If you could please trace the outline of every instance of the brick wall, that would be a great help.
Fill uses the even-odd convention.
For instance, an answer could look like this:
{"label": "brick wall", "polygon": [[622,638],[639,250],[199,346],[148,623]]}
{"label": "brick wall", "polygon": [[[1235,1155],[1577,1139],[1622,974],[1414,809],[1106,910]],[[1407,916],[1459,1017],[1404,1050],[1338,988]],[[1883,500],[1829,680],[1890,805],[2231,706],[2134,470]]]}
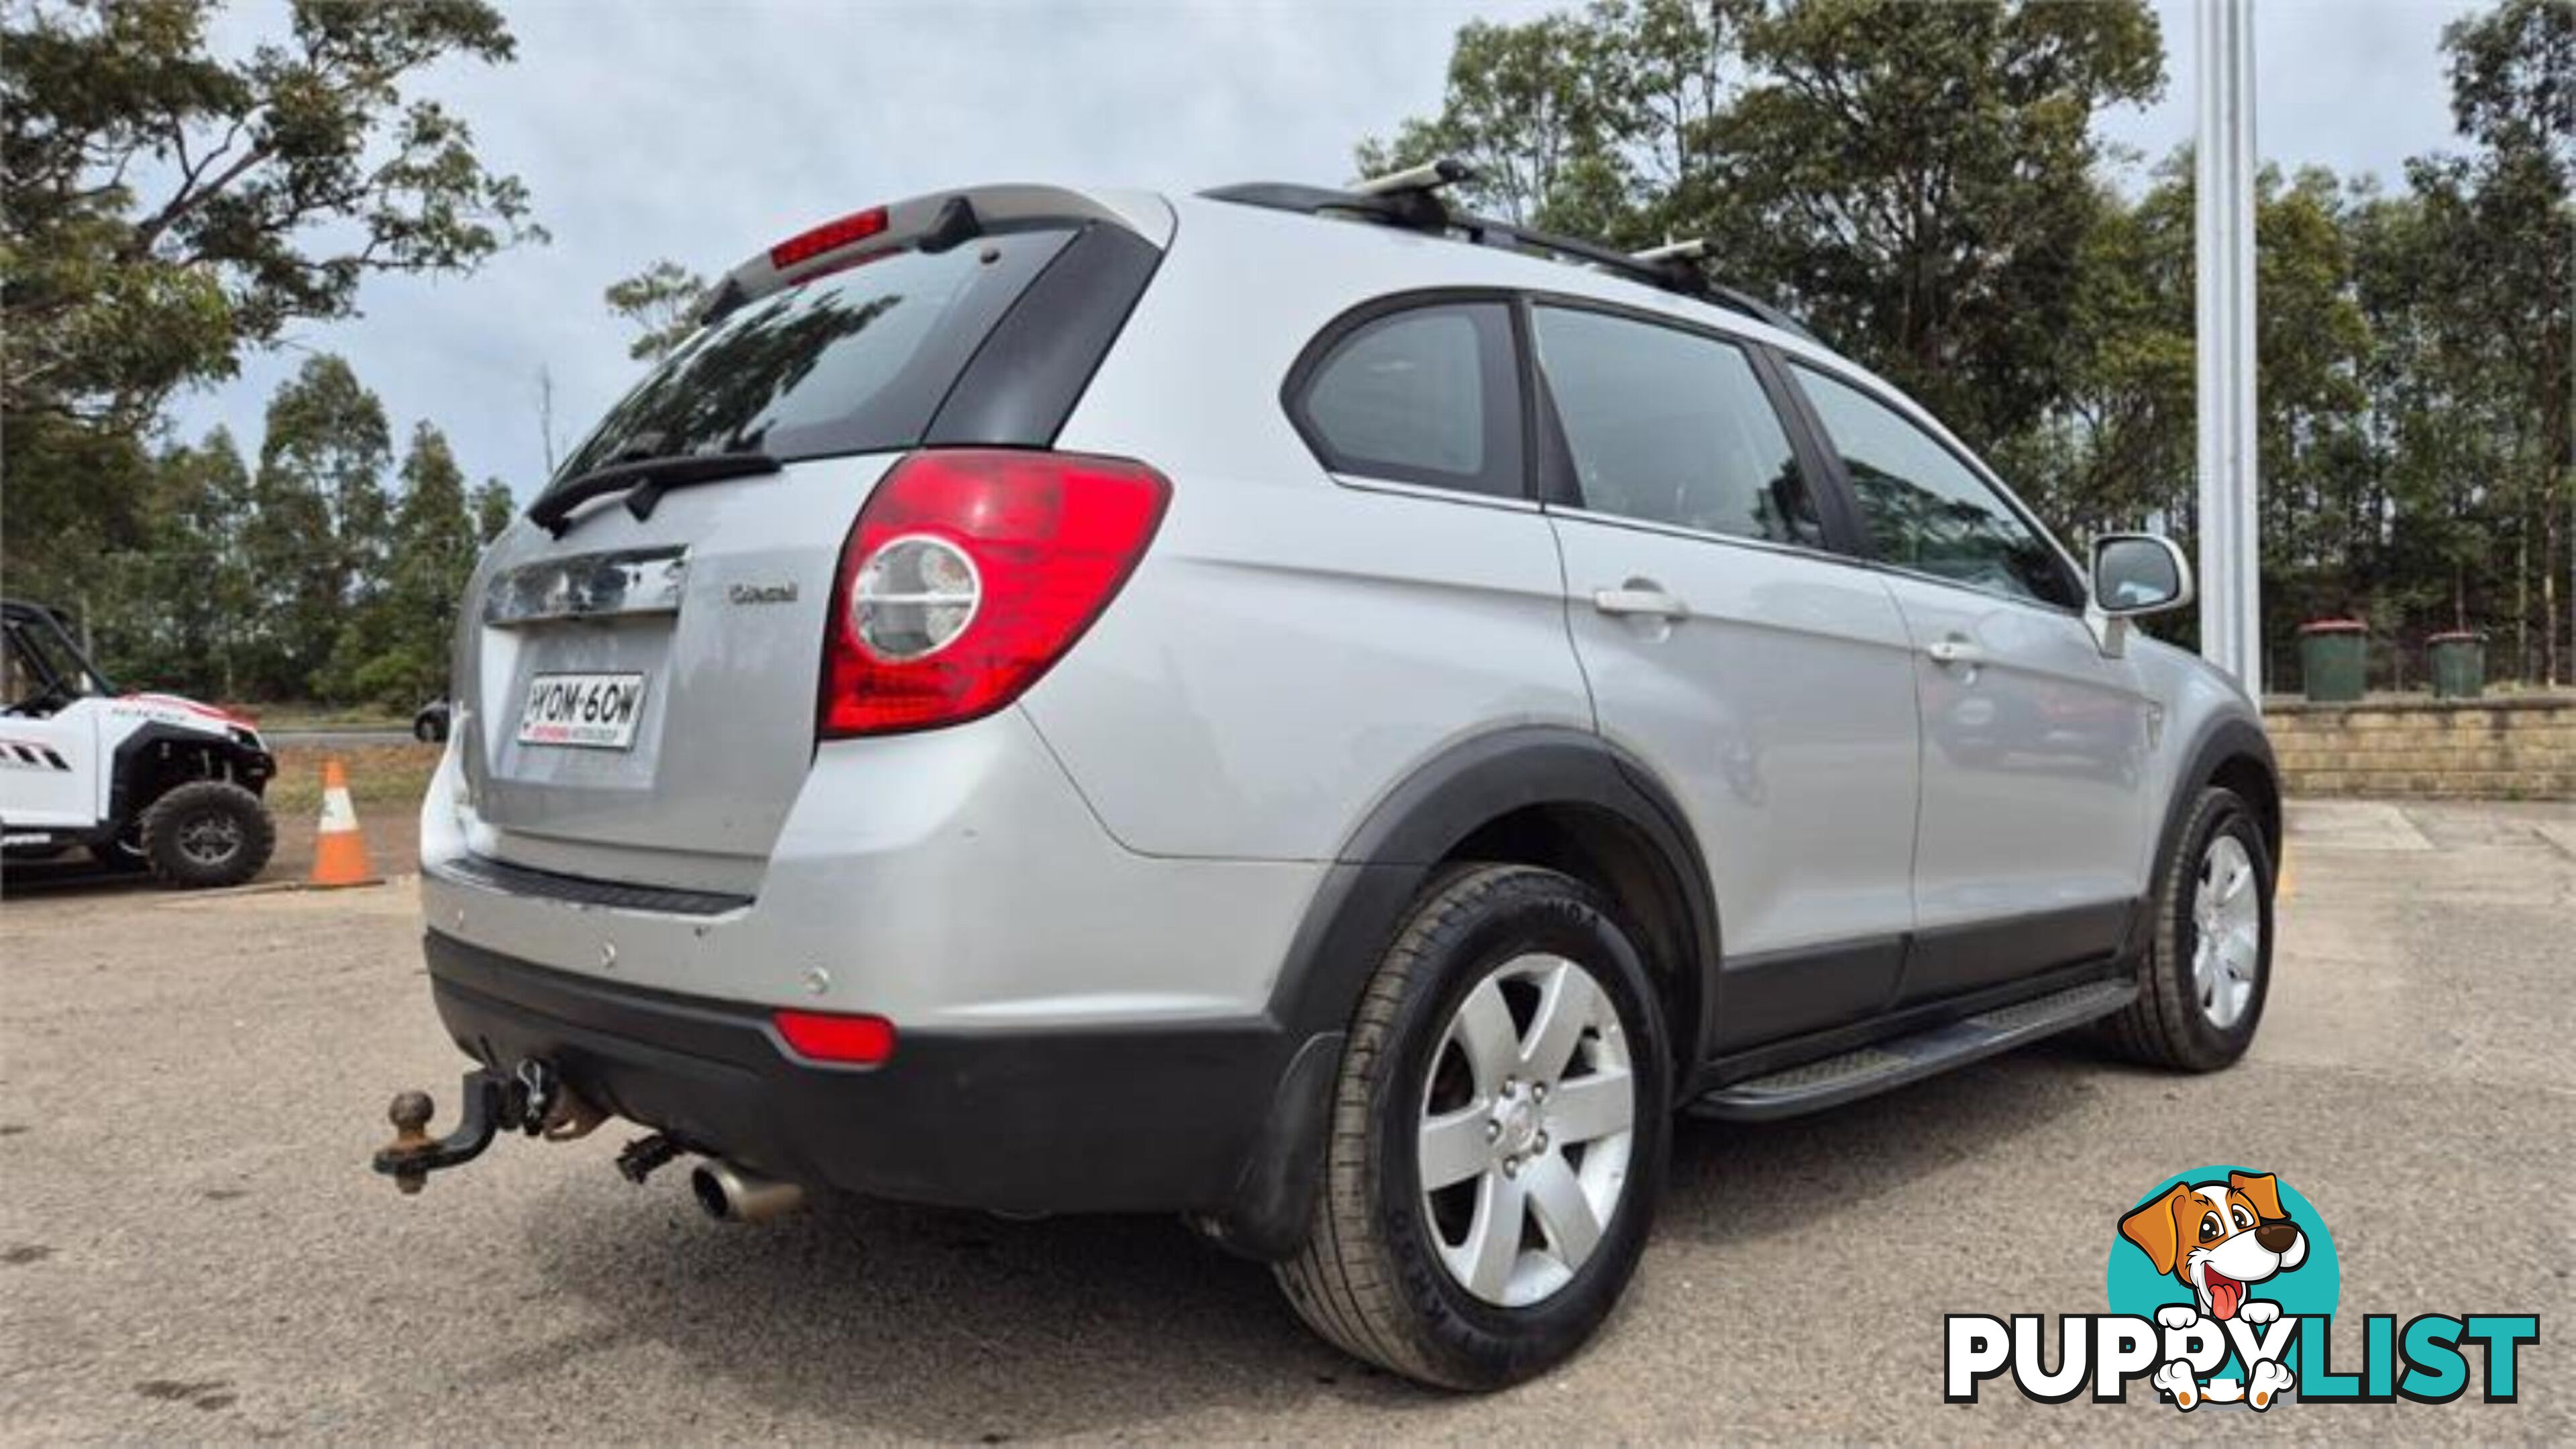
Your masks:
{"label": "brick wall", "polygon": [[2576,695],[2505,697],[2457,703],[2419,698],[2370,699],[2348,706],[2275,700],[2266,705],[2266,724],[2291,794],[2522,799],[2576,798]]}

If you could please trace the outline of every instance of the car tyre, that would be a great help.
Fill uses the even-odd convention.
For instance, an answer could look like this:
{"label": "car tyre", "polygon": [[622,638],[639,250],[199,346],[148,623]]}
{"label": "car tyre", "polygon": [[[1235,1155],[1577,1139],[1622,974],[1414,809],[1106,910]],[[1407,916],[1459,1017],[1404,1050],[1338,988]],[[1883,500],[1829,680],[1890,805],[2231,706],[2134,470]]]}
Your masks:
{"label": "car tyre", "polygon": [[[2259,1025],[2268,991],[2274,934],[2274,868],[2258,817],[2243,798],[2224,787],[2209,787],[2197,797],[2159,884],[2152,954],[2140,971],[2140,995],[2131,1005],[2103,1024],[2111,1047],[2131,1059],[2180,1071],[2209,1072],[2231,1065],[2245,1053]],[[2242,869],[2241,895],[2228,895],[2229,883]]]}
{"label": "car tyre", "polygon": [[168,887],[189,889],[234,886],[250,880],[267,865],[275,845],[274,824],[260,796],[230,781],[198,780],[177,786],[160,796],[144,813],[141,828],[144,857],[157,881]]}
{"label": "car tyre", "polygon": [[[1537,1375],[1576,1352],[1606,1320],[1636,1268],[1662,1183],[1669,1140],[1670,1047],[1643,957],[1597,892],[1561,873],[1527,866],[1478,866],[1444,876],[1424,891],[1363,992],[1333,1090],[1324,1173],[1305,1247],[1275,1271],[1293,1307],[1312,1329],[1346,1351],[1425,1384],[1461,1390],[1493,1390]],[[1424,1192],[1424,1159],[1438,1148],[1431,1134],[1468,1117],[1486,1131],[1492,1165],[1431,1193]],[[1527,1079],[1485,1092],[1491,1076],[1470,1050],[1468,1025],[1489,990],[1508,1003],[1509,1046]],[[1516,1267],[1497,1293],[1472,1288],[1452,1262],[1473,1252],[1516,1181],[1503,1255]],[[1575,1020],[1561,1004],[1579,999],[1591,1014],[1554,1078],[1541,1019]],[[1617,1097],[1615,1071],[1626,1072],[1627,1125],[1605,1133],[1600,1105]],[[1508,1180],[1498,1179],[1503,1151],[1530,1151]],[[1569,1210],[1568,1181],[1592,1196]],[[1501,1301],[1544,1288],[1531,1302]]]}

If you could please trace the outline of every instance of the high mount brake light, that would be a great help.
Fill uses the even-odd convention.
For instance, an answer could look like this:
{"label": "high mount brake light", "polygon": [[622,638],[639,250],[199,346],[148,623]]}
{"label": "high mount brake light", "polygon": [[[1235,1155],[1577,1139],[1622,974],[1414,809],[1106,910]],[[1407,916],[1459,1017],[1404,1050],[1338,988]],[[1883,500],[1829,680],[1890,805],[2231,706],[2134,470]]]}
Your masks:
{"label": "high mount brake light", "polygon": [[902,732],[962,723],[1003,708],[1038,680],[1098,618],[1144,555],[1168,504],[1170,486],[1159,473],[1134,461],[1055,453],[961,449],[918,452],[903,460],[876,486],[843,547],[828,624],[817,734],[827,738]]}
{"label": "high mount brake light", "polygon": [[884,232],[890,223],[887,208],[879,206],[845,216],[818,226],[772,247],[768,254],[771,266],[782,271]]}

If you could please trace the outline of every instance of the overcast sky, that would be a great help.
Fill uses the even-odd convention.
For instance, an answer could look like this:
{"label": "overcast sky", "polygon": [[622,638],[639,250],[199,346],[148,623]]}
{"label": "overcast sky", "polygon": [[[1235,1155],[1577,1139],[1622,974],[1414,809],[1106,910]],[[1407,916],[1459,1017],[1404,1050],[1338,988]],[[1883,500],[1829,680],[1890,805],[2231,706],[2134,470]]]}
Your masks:
{"label": "overcast sky", "polygon": [[[525,496],[545,471],[535,403],[538,368],[553,374],[559,447],[570,444],[639,373],[599,298],[605,284],[665,255],[712,275],[807,225],[882,200],[949,185],[1006,180],[1093,182],[1183,190],[1246,179],[1345,180],[1353,142],[1437,106],[1452,33],[1468,17],[1521,18],[1556,6],[1510,0],[1308,5],[682,3],[561,0],[511,8],[520,59],[509,68],[445,67],[415,89],[442,97],[473,123],[488,165],[524,178],[553,243],[503,254],[470,279],[370,279],[356,320],[301,329],[281,352],[250,360],[239,380],[180,399],[177,426],[189,438],[221,422],[252,452],[268,394],[311,351],[338,351],[385,401],[400,436],[425,417],[447,433],[470,477],[500,476]],[[2437,42],[2443,23],[2474,6],[2462,0],[2259,0],[2258,144],[2265,159],[2395,177],[2405,157],[2453,144]],[[2160,104],[2105,117],[2106,134],[2153,157],[2190,138],[2194,80],[2190,0],[2156,0],[2168,51],[2168,84]],[[256,4],[237,15],[219,41],[276,33],[276,19]]]}

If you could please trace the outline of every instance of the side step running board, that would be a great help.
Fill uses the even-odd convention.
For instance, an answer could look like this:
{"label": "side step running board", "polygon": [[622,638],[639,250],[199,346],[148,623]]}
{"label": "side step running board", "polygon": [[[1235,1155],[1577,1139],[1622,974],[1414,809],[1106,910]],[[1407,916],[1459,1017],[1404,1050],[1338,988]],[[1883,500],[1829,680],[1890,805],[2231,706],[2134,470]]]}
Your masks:
{"label": "side step running board", "polygon": [[1699,1098],[1687,1108],[1693,1115],[1731,1120],[1770,1120],[1833,1106],[2003,1051],[2117,1011],[2132,1002],[2139,992],[2135,981],[2124,979],[2089,983],[1990,1010],[1926,1030],[1728,1085]]}

